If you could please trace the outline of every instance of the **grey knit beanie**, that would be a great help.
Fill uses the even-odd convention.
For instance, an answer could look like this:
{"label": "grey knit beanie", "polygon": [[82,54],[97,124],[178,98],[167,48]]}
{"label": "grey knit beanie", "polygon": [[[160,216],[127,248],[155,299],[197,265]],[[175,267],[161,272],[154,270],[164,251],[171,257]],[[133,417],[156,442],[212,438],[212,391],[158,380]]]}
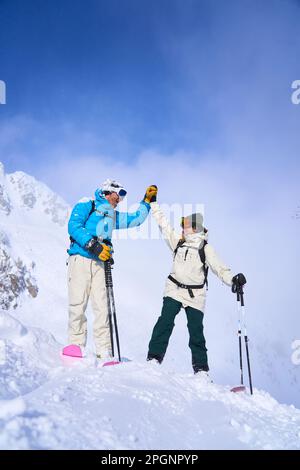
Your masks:
{"label": "grey knit beanie", "polygon": [[204,230],[203,221],[203,215],[200,213],[194,213],[190,215],[183,218],[186,220],[189,220],[190,224],[191,224],[192,228],[196,230],[196,232],[201,232]]}

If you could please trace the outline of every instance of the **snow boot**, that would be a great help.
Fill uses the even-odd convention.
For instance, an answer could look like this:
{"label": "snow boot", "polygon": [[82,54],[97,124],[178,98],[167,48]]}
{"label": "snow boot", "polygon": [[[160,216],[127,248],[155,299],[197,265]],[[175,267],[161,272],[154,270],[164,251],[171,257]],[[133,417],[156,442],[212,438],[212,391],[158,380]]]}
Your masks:
{"label": "snow boot", "polygon": [[208,370],[209,372],[209,367],[207,366],[199,366],[194,364],[193,366],[194,374],[204,382],[207,383],[212,383],[212,381],[209,375]]}
{"label": "snow boot", "polygon": [[163,360],[163,357],[158,355],[148,354],[147,359],[148,362],[156,362],[157,364],[161,364]]}
{"label": "snow boot", "polygon": [[210,377],[209,373],[207,371],[203,370],[200,370],[194,373],[198,380],[198,377],[201,381],[201,382],[209,384],[209,383],[213,383],[212,379]]}

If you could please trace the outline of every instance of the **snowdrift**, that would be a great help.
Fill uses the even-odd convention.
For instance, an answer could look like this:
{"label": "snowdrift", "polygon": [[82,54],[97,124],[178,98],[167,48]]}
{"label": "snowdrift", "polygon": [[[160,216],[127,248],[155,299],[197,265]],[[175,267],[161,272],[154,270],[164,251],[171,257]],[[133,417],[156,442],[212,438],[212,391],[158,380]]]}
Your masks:
{"label": "snowdrift", "polygon": [[27,328],[7,313],[1,313],[0,322],[1,360],[0,370],[1,390],[0,413],[0,448],[5,449],[166,449],[300,449],[300,411],[293,407],[280,404],[267,393],[256,389],[252,397],[247,393],[235,394],[230,391],[230,386],[203,383],[200,378],[191,374],[177,374],[174,370],[150,363],[133,361],[110,367],[100,367],[93,354],[88,352],[86,359],[65,363],[60,356],[60,346],[52,336],[40,329]]}

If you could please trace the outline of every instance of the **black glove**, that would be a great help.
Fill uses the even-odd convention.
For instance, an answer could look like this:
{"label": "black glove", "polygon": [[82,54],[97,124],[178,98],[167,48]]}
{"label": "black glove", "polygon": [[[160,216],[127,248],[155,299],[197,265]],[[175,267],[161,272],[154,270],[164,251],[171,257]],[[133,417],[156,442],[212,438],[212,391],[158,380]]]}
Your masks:
{"label": "black glove", "polygon": [[233,293],[237,293],[239,289],[245,285],[247,281],[244,275],[245,274],[239,273],[232,278],[232,291]]}

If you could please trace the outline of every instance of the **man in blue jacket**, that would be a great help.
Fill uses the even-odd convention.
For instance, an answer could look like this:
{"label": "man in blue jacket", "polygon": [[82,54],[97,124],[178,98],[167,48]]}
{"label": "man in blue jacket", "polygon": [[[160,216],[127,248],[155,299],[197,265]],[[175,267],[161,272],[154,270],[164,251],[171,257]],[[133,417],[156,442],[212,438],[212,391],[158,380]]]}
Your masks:
{"label": "man in blue jacket", "polygon": [[116,181],[108,179],[96,191],[94,200],[85,198],[79,201],[74,207],[69,220],[68,229],[71,241],[71,245],[68,251],[69,256],[68,267],[69,319],[69,340],[70,346],[64,349],[64,354],[73,354],[75,344],[77,357],[82,352],[80,348],[86,346],[87,334],[87,320],[85,314],[89,298],[91,299],[94,315],[93,333],[97,357],[103,359],[111,357],[111,347],[104,270],[104,262],[111,258],[112,250],[111,240],[113,230],[135,227],[143,223],[147,217],[150,210],[150,202],[155,198],[157,191],[156,185],[147,188],[146,193],[136,212],[131,213],[115,211],[118,204],[126,195],[126,191],[123,186]]}

